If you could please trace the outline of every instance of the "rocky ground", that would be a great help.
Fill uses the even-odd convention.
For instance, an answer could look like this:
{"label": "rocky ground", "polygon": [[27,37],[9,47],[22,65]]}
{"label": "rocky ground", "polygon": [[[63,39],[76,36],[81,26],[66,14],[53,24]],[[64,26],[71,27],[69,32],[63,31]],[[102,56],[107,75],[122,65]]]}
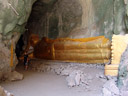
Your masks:
{"label": "rocky ground", "polygon": [[96,64],[87,64],[62,62],[54,61],[34,60],[30,62],[31,64],[28,71],[23,71],[23,67],[17,70],[24,74],[24,80],[18,82],[14,82],[10,83],[11,82],[2,83],[2,86],[12,93],[14,93],[15,96],[35,96],[35,94],[38,94],[38,96],[42,96],[42,94],[45,94],[45,96],[69,96],[111,96],[128,96],[123,94],[128,94],[125,92],[126,93],[121,93],[116,85],[117,81],[117,79],[116,77],[104,76],[104,65]]}
{"label": "rocky ground", "polygon": [[50,71],[56,73],[58,75],[65,76],[66,78],[67,84],[69,88],[74,87],[78,87],[78,86],[83,88],[85,92],[86,91],[90,91],[90,93],[94,91],[94,90],[98,92],[99,91],[101,91],[102,95],[105,96],[120,96],[121,94],[117,86],[117,77],[105,76],[104,73],[104,65],[102,64],[91,64],[73,63],[69,63],[54,61],[56,62],[48,61],[43,61],[38,60],[38,64],[36,61],[32,61],[31,64],[31,69],[35,71],[41,72],[45,72]]}
{"label": "rocky ground", "polygon": [[92,83],[93,80],[96,80],[100,78],[101,81],[103,81],[103,83],[106,82],[106,78],[105,80],[106,77],[104,75],[104,66],[102,65],[87,64],[69,63],[62,62],[54,61],[56,62],[50,61],[42,61],[38,60],[38,62],[36,61],[32,61],[31,64],[30,68],[35,71],[42,72],[49,72],[49,71],[57,74],[58,75],[65,76],[66,78],[67,83],[69,87],[82,86],[86,85],[84,86],[88,87],[87,86],[89,87],[89,83]]}

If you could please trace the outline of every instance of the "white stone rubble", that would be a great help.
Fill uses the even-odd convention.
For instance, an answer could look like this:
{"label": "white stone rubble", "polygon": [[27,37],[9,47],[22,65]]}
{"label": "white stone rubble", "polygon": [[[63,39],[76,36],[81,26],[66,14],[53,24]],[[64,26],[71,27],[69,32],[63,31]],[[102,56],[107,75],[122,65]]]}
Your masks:
{"label": "white stone rubble", "polygon": [[18,71],[15,71],[11,72],[8,79],[11,81],[13,81],[22,80],[23,78],[23,74],[16,72]]}
{"label": "white stone rubble", "polygon": [[5,90],[0,86],[0,96],[14,96],[14,95],[10,93]]}
{"label": "white stone rubble", "polygon": [[[54,72],[58,75],[65,76],[67,76],[66,79],[67,82],[69,87],[82,86],[87,87],[85,88],[89,88],[89,84],[92,82],[93,78],[98,78],[94,75],[95,76],[91,76],[91,74],[86,74],[86,69],[90,68],[94,68],[96,69],[100,68],[102,71],[104,67],[103,65],[89,64],[70,63],[66,64],[65,63],[63,64],[64,63],[58,64],[44,64],[40,63],[36,64],[32,63],[30,67],[32,68],[30,69],[32,69],[39,72],[45,72],[50,71]],[[99,73],[98,76],[99,80],[100,79],[99,77]]]}
{"label": "white stone rubble", "polygon": [[[94,64],[88,64],[70,63],[66,64],[68,63],[64,63],[54,64],[52,61],[52,64],[42,64],[41,62],[39,63],[35,66],[34,62],[31,66],[30,66],[33,70],[41,72],[44,71],[42,72],[50,71],[55,72],[57,75],[66,76],[66,80],[69,87],[75,87],[79,86],[79,87],[81,86],[85,88],[85,90],[98,90],[97,87],[93,86],[96,84],[94,83],[100,82],[97,84],[102,84],[104,85],[100,85],[102,90],[103,96],[122,96],[118,88],[116,82],[117,84],[117,77],[105,76],[104,73],[104,65]],[[124,91],[126,92],[122,92],[122,94],[126,94],[128,92]],[[103,71],[97,71],[95,70],[100,70],[99,69]]]}
{"label": "white stone rubble", "polygon": [[118,87],[117,86],[115,79],[110,79],[112,80],[108,80],[103,86],[103,96],[120,96],[120,92]]}

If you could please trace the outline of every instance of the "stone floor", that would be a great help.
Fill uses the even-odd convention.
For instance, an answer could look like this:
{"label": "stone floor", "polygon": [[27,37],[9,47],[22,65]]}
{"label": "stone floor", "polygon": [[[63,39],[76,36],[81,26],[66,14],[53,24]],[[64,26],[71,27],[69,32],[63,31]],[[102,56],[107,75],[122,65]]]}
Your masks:
{"label": "stone floor", "polygon": [[[17,71],[18,71],[23,74],[24,74],[24,79],[21,81],[11,82],[7,82],[1,83],[1,86],[5,88],[7,90],[12,93],[16,96],[102,96],[102,88],[106,80],[105,76],[103,75],[104,73],[103,65],[91,64],[90,65],[86,64],[70,63],[60,62],[56,62],[46,61],[48,62],[37,60],[39,61],[32,61],[31,64],[30,68],[28,71],[22,70],[24,69],[20,67],[20,68],[18,67]],[[72,82],[74,80],[74,76],[76,81],[80,83],[77,85],[71,86],[68,83]],[[83,73],[84,75],[84,80],[86,81],[81,82],[82,80],[82,78],[78,79],[80,78],[77,77],[82,76]],[[80,73],[81,71],[80,75],[76,75],[79,71],[80,70],[81,70]],[[75,75],[72,75],[75,71]],[[70,80],[68,79],[66,78],[70,78]],[[80,79],[80,82],[79,81]]]}

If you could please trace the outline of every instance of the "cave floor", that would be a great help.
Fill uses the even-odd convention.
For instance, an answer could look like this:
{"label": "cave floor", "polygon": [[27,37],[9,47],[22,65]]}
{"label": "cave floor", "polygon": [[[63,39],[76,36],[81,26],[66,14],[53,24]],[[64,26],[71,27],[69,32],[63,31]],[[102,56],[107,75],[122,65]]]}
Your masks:
{"label": "cave floor", "polygon": [[[10,92],[14,94],[14,96],[102,96],[102,91],[101,91],[103,83],[102,81],[100,84],[100,81],[96,80],[92,83],[92,87],[98,86],[98,87],[94,88],[97,90],[86,90],[82,87],[78,86],[71,88],[69,88],[65,79],[65,76],[56,75],[55,73],[49,72],[37,72],[30,70],[26,71],[22,69],[24,68],[21,68],[17,70],[21,73],[24,74],[24,79],[22,81],[8,82],[4,82],[0,85]],[[90,72],[92,71],[90,68]],[[101,71],[100,69],[99,72]]]}

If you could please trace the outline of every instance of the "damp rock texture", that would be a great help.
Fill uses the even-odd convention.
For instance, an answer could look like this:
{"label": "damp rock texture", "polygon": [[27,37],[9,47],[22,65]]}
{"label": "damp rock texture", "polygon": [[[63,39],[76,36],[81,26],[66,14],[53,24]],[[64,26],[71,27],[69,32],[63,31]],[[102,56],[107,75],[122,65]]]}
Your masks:
{"label": "damp rock texture", "polygon": [[33,4],[35,0],[28,0],[30,1],[26,0],[3,0],[5,1],[1,0],[0,1],[0,10],[1,8],[0,13],[1,13],[0,16],[0,33],[2,34],[2,38],[4,39],[8,39],[10,40],[13,36],[15,32],[20,33],[24,32],[24,27],[27,21],[31,11],[32,5]]}
{"label": "damp rock texture", "polygon": [[128,4],[127,0],[48,0],[46,3],[46,0],[39,0],[34,4],[33,8],[32,13],[29,19],[27,26],[30,31],[30,32],[39,34],[40,37],[47,36],[45,37],[54,38],[63,37],[78,38],[82,38],[95,36],[104,35],[110,39],[111,39],[112,35],[115,34],[123,34],[127,33],[128,22],[127,21],[128,17],[127,16],[128,12],[127,11],[128,9],[127,4]]}
{"label": "damp rock texture", "polygon": [[124,91],[128,91],[128,58],[127,60],[128,56],[128,47],[127,47],[121,58],[119,69],[119,72],[118,79],[119,77],[118,81],[118,85],[120,89]]}
{"label": "damp rock texture", "polygon": [[0,96],[14,96],[14,95],[10,93],[5,90],[0,86]]}
{"label": "damp rock texture", "polygon": [[[45,2],[44,0],[39,0],[34,4],[33,8],[32,13],[30,17],[27,26],[28,24],[28,29],[33,33],[38,33],[40,37],[46,36],[50,38],[65,37],[67,37],[70,31],[74,29],[75,28],[80,25],[81,21],[82,13],[82,8],[78,0],[49,0],[49,2]],[[33,28],[34,27],[36,28]]]}
{"label": "damp rock texture", "polygon": [[[15,53],[15,46],[20,36],[24,31],[25,30],[24,28],[29,16],[31,12],[31,10],[33,3],[37,0],[0,0],[0,80],[2,77],[7,78],[8,78],[8,73],[10,73],[12,69],[13,70],[14,70],[17,63],[17,59]],[[13,44],[13,67],[10,67],[11,55],[11,44]]]}

